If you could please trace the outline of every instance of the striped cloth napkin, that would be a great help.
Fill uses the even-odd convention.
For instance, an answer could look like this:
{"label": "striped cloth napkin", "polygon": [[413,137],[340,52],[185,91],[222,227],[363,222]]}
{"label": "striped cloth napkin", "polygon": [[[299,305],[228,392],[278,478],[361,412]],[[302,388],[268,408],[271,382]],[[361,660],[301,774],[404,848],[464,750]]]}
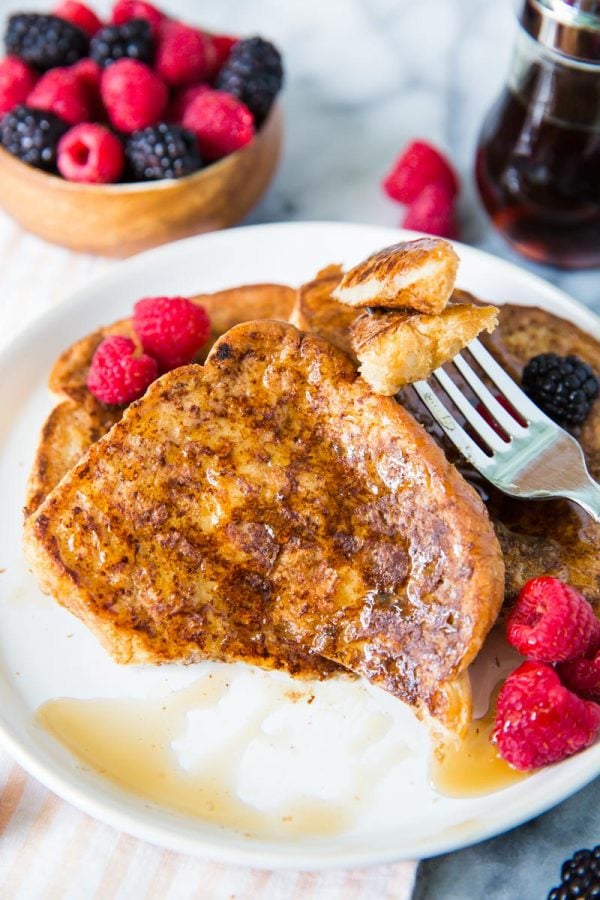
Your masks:
{"label": "striped cloth napkin", "polygon": [[[0,749],[0,900],[190,900],[200,898],[210,900],[296,900],[404,900],[411,896],[417,863],[409,862],[375,868],[315,873],[262,871],[210,862],[160,849],[100,823],[55,796],[29,776]],[[75,254],[44,243],[20,231],[8,218],[0,214],[0,294],[5,300],[0,306],[0,349],[28,323],[111,264],[106,261]]]}
{"label": "striped cloth napkin", "polygon": [[0,897],[4,900],[172,900],[241,900],[245,898],[268,900],[406,900],[411,896],[417,863],[407,862],[367,869],[337,870],[319,873],[290,871],[272,872],[211,862],[161,849],[100,823],[61,800],[30,777],[5,754],[0,751]]}

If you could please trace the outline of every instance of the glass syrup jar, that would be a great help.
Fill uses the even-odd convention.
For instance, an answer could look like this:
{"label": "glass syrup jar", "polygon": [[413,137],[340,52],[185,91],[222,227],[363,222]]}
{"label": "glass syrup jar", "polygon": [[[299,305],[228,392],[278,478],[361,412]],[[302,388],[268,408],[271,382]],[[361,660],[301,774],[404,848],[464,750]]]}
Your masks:
{"label": "glass syrup jar", "polygon": [[600,266],[600,0],[525,0],[507,86],[484,122],[476,155],[476,178],[481,198],[496,227],[521,253],[535,260],[570,269]]}

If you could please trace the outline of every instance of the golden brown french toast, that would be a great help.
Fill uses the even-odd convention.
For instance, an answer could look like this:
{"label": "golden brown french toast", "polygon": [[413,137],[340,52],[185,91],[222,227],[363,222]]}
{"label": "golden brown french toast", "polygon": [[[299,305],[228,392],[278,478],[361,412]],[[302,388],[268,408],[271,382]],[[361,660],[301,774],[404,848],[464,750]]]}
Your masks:
{"label": "golden brown french toast", "polygon": [[[458,454],[411,387],[400,390],[398,398],[444,449],[448,458],[479,491],[489,511],[504,553],[506,568],[506,598],[511,601],[527,579],[541,574],[553,574],[571,583],[586,595],[600,617],[600,526],[574,504],[564,500],[540,501],[515,500],[496,490]],[[575,354],[598,371],[600,356],[600,342],[573,324],[545,310],[507,304],[499,307],[499,325],[491,335],[484,334],[481,340],[518,383],[523,367],[531,357],[544,352],[555,352],[561,355]],[[358,363],[350,343],[350,324],[362,313],[336,302],[331,295],[337,277],[334,272],[327,278],[318,279],[300,288],[293,316],[308,330],[332,341]],[[582,445],[590,472],[600,480],[600,400],[597,398],[583,426],[574,433]],[[455,288],[451,302],[478,303],[476,299],[467,292]]]}
{"label": "golden brown french toast", "polygon": [[415,309],[425,313],[437,314],[444,308],[453,291],[459,260],[451,244],[439,238],[428,237],[410,241],[404,241],[378,251],[345,273],[340,283],[333,292],[334,299],[349,306],[361,308],[368,307],[404,308]]}
{"label": "golden brown french toast", "polygon": [[359,372],[376,393],[392,396],[409,383],[428,378],[432,371],[449,361],[483,330],[491,331],[497,326],[497,307],[463,303],[451,303],[436,315],[421,313],[415,310],[391,310],[377,309],[363,313],[354,320],[350,327],[351,346],[359,362]]}
{"label": "golden brown french toast", "polygon": [[[85,336],[66,349],[55,363],[49,377],[49,388],[63,400],[50,414],[42,430],[39,445],[29,478],[25,509],[26,516],[33,512],[52,489],[94,441],[106,433],[122,415],[122,408],[104,406],[91,395],[86,386],[87,373],[94,353],[99,343],[107,336],[117,334],[129,337],[134,337],[130,319],[123,319]],[[198,361],[202,361],[217,338],[235,325],[245,321],[264,318],[287,321],[295,301],[296,291],[286,286],[271,283],[237,287],[211,294],[198,295],[191,299],[206,309],[211,323],[211,333],[207,343],[198,355]]]}
{"label": "golden brown french toast", "polygon": [[204,366],[193,365],[173,371],[156,380],[107,435],[95,443],[26,522],[24,544],[40,586],[89,625],[119,662],[190,661],[200,659],[239,660],[306,674],[336,663],[386,689],[451,731],[462,733],[470,717],[469,688],[465,673],[498,613],[503,597],[503,561],[484,505],[426,433],[394,400],[373,394],[344,354],[327,342],[274,321],[239,324],[216,342]]}

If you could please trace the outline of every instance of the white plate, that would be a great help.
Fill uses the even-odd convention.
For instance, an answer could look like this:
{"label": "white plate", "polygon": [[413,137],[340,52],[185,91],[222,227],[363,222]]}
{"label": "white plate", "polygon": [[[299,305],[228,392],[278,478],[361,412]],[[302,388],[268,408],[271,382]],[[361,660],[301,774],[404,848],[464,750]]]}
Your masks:
{"label": "white plate", "polygon": [[[16,760],[50,789],[92,815],[121,829],[171,849],[259,867],[318,868],[376,863],[443,853],[504,831],[548,809],[594,778],[600,770],[600,745],[498,793],[475,799],[449,799],[435,793],[428,784],[427,740],[407,709],[382,692],[342,680],[314,686],[315,702],[306,704],[310,689],[285,677],[243,667],[206,664],[184,668],[122,668],[113,663],[82,624],[40,593],[22,561],[20,542],[24,486],[43,418],[52,405],[44,383],[53,360],[67,344],[101,324],[127,315],[139,296],[209,291],[239,284],[272,280],[297,285],[329,262],[354,263],[370,252],[410,234],[360,225],[319,223],[263,226],[226,231],[173,244],[124,262],[35,323],[0,358],[0,382],[4,388],[0,416],[0,567],[0,739]],[[218,702],[191,715],[175,739],[181,765],[202,767],[204,759],[222,756],[225,768],[237,735],[237,762],[228,775],[242,801],[263,811],[272,833],[241,833],[230,827],[188,817],[139,798],[85,767],[33,720],[37,707],[50,698],[148,698],[182,689],[209,674],[230,684]],[[555,288],[516,267],[460,244],[459,285],[491,301],[542,305],[600,337],[599,320]],[[299,804],[328,811],[329,833],[294,835],[282,818]],[[314,814],[316,833],[324,818]],[[300,690],[301,697],[290,698],[290,688]],[[264,711],[251,716],[255,704]]]}

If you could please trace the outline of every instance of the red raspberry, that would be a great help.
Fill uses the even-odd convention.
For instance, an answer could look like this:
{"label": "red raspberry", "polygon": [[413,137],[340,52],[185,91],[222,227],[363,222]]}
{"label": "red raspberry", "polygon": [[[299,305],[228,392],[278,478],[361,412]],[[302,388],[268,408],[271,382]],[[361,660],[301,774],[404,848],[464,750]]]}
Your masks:
{"label": "red raspberry", "polygon": [[163,372],[191,362],[197,352],[208,339],[210,332],[210,321],[204,308],[183,297],[157,297],[142,299],[135,304],[133,318],[133,326],[142,343],[144,350],[155,358]]}
{"label": "red raspberry", "polygon": [[81,29],[91,38],[99,29],[103,27],[103,24],[92,9],[77,0],[64,0],[56,6],[53,11],[56,16],[70,22]]}
{"label": "red raspberry", "polygon": [[116,25],[120,25],[134,18],[142,18],[149,22],[153,35],[157,34],[161,25],[167,18],[165,14],[149,3],[139,0],[117,0],[113,7],[111,18],[112,24]]}
{"label": "red raspberry", "polygon": [[213,68],[210,76],[214,78],[225,63],[230,54],[232,49],[239,40],[239,38],[227,35],[211,35],[210,38],[214,51],[213,60]]}
{"label": "red raspberry", "polygon": [[37,80],[37,73],[18,57],[8,56],[0,62],[0,117],[17,105],[25,103]]}
{"label": "red raspberry", "polygon": [[498,695],[496,718],[493,738],[500,754],[510,765],[519,770],[530,770],[562,760],[591,745],[595,740],[600,730],[600,705],[581,699],[562,685],[556,671],[546,664],[527,661],[508,676]]}
{"label": "red raspberry", "polygon": [[197,137],[200,153],[204,160],[216,160],[240,148],[252,140],[255,132],[252,114],[244,104],[232,95],[222,91],[211,90],[202,93],[191,102],[184,113],[183,126],[193,132]]}
{"label": "red raspberry", "polygon": [[57,163],[58,169],[63,177],[74,182],[93,183],[113,183],[119,180],[123,172],[125,161],[124,149],[118,137],[104,126],[93,123],[85,123],[73,126],[61,139],[58,146]]}
{"label": "red raspberry", "polygon": [[424,232],[446,238],[457,238],[458,231],[453,202],[453,195],[441,184],[433,183],[424,188],[417,198],[408,208],[402,224],[406,228]]}
{"label": "red raspberry", "polygon": [[151,382],[157,377],[157,362],[146,354],[135,355],[136,348],[134,342],[129,338],[121,336],[109,336],[101,342],[94,353],[87,378],[87,387],[98,400],[109,405],[125,405],[142,396]]}
{"label": "red raspberry", "polygon": [[210,89],[209,85],[202,83],[188,86],[178,89],[173,92],[166,116],[167,121],[181,124],[186,111],[188,107],[196,97]]}
{"label": "red raspberry", "polygon": [[155,55],[155,70],[169,86],[180,86],[200,81],[209,77],[214,67],[215,50],[210,40],[203,32],[179,22],[169,21],[163,23],[160,29]]}
{"label": "red raspberry", "polygon": [[71,70],[80,80],[86,88],[92,111],[91,119],[94,121],[99,120],[106,120],[106,115],[100,93],[102,69],[95,61],[90,58],[83,58],[71,66]]}
{"label": "red raspberry", "polygon": [[561,679],[568,688],[583,698],[600,702],[600,650],[593,657],[588,659],[584,658],[567,661],[558,666],[558,671]]}
{"label": "red raspberry", "polygon": [[68,123],[74,125],[93,118],[93,105],[89,89],[80,77],[69,67],[56,67],[43,74],[30,94],[27,100],[27,104],[34,108],[52,112]]}
{"label": "red raspberry", "polygon": [[575,589],[553,577],[545,576],[532,579],[524,585],[507,620],[506,632],[509,643],[525,656],[540,661],[554,663],[585,656],[597,649],[600,643],[600,623],[596,618],[589,602]]}
{"label": "red raspberry", "polygon": [[166,108],[168,97],[168,92],[165,83],[144,63],[130,59],[121,59],[103,70],[101,84],[101,95],[111,123],[118,130],[128,133],[154,124],[160,119]]}
{"label": "red raspberry", "polygon": [[383,182],[383,188],[390,198],[406,204],[412,204],[427,186],[435,184],[445,187],[452,200],[457,195],[459,188],[458,178],[450,164],[434,147],[423,141],[412,141],[396,160],[391,170]]}
{"label": "red raspberry", "polygon": [[96,61],[88,57],[80,60],[70,67],[72,72],[90,89],[95,90],[99,93],[101,81],[102,69]]}

